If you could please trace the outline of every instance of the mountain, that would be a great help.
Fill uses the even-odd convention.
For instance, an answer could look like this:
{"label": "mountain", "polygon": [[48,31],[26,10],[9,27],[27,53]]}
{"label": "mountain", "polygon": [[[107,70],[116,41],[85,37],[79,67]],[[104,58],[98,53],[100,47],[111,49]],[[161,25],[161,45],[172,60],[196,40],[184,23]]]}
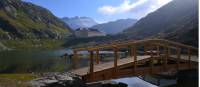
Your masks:
{"label": "mountain", "polygon": [[63,21],[67,24],[73,29],[75,30],[76,29],[84,27],[84,28],[88,28],[93,26],[99,23],[97,23],[97,22],[92,19],[88,17],[80,17],[76,16],[76,17],[69,18],[67,17],[62,18]]}
{"label": "mountain", "polygon": [[164,38],[177,41],[188,44],[189,43],[195,43],[190,45],[192,45],[197,46],[198,42],[198,0],[174,0],[172,1],[154,12],[153,12],[149,14],[145,17],[139,20],[136,24],[129,28],[123,31],[124,35],[126,35],[128,39],[129,38],[141,39],[145,38],[154,37]]}
{"label": "mountain", "polygon": [[97,29],[104,32],[108,34],[116,34],[121,32],[129,27],[130,27],[135,24],[137,20],[135,19],[120,19],[118,20],[106,23],[98,24],[99,25],[95,25],[91,28]]}
{"label": "mountain", "polygon": [[0,0],[0,39],[8,40],[25,39],[57,39],[64,38],[69,35],[71,34],[70,29],[65,23],[55,16],[49,11],[46,9],[36,5],[32,4],[28,2],[24,2],[20,0]]}

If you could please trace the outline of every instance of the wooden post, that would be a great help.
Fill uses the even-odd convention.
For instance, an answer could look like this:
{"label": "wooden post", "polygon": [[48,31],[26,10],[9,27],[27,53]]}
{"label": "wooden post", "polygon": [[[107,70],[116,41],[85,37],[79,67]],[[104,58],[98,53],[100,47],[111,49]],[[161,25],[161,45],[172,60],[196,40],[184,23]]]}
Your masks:
{"label": "wooden post", "polygon": [[147,46],[148,45],[144,44],[144,54],[147,55],[148,55],[147,52]]}
{"label": "wooden post", "polygon": [[165,45],[164,50],[165,54],[164,61],[164,71],[168,70],[167,69],[168,60],[169,54],[168,53],[169,47],[168,46],[170,45],[166,44]]}
{"label": "wooden post", "polygon": [[92,82],[94,79],[94,63],[93,56],[94,58],[93,51],[89,51],[90,55],[90,78]]}
{"label": "wooden post", "polygon": [[188,48],[188,60],[189,64],[189,68],[190,70],[192,66],[191,65],[191,50],[192,49]]}
{"label": "wooden post", "polygon": [[157,55],[159,58],[160,54],[160,50],[159,46],[156,46],[157,50]]}
{"label": "wooden post", "polygon": [[117,65],[118,57],[119,57],[118,53],[118,49],[116,48],[114,48],[114,66],[116,69]]}
{"label": "wooden post", "polygon": [[181,69],[180,68],[180,57],[181,49],[177,46],[176,47],[177,60],[177,70]]}
{"label": "wooden post", "polygon": [[100,63],[99,54],[99,50],[97,50],[96,53],[96,64],[99,64]]}
{"label": "wooden post", "polygon": [[153,46],[151,44],[150,51],[150,57],[151,55],[150,64],[151,74],[153,74],[153,69],[154,65],[153,61],[154,63],[153,52]]}
{"label": "wooden post", "polygon": [[[161,55],[160,46],[157,46],[157,55],[159,59],[159,64],[160,62],[162,67],[163,60]],[[162,68],[160,68],[160,71],[162,71]]]}
{"label": "wooden post", "polygon": [[116,78],[117,74],[117,67],[119,55],[118,54],[118,50],[115,46],[114,51],[114,75],[113,73],[114,76],[112,77]]}
{"label": "wooden post", "polygon": [[169,45],[168,46],[168,59],[170,57],[171,53],[171,49]]}
{"label": "wooden post", "polygon": [[133,75],[137,75],[137,51],[136,46],[133,46],[131,49],[131,55],[133,58],[133,62],[134,60],[133,64],[134,68],[133,66]]}
{"label": "wooden post", "polygon": [[76,63],[78,58],[76,57],[78,57],[77,53],[78,52],[74,50],[73,52],[73,56],[72,60],[73,64],[73,68],[76,69],[77,67],[77,63]]}

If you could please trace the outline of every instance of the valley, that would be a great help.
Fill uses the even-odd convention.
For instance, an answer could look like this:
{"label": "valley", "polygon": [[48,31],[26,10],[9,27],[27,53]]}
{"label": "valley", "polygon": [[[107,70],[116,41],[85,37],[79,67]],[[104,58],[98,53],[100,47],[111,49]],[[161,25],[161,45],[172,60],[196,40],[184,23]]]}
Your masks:
{"label": "valley", "polygon": [[[150,64],[152,72],[149,76],[154,78],[153,69],[151,67],[163,64],[177,63],[179,69],[179,63],[188,63],[177,60],[172,60],[170,53],[181,59],[182,55],[190,55],[186,58],[191,58],[191,55],[197,55],[196,48],[198,51],[199,39],[198,0],[171,0],[167,3],[153,10],[151,10],[159,4],[159,0],[155,0],[155,2],[148,1],[140,2],[140,0],[136,1],[126,0],[119,2],[110,0],[105,3],[101,3],[102,1],[93,2],[94,4],[79,1],[79,3],[73,1],[63,0],[58,1],[44,0],[0,0],[0,87],[25,87],[29,84],[34,84],[46,87],[66,87],[96,87],[96,84],[87,84],[79,75],[69,72],[77,68],[89,67],[83,71],[89,76],[85,79],[96,79],[91,76],[94,75],[100,75],[98,77],[115,79],[116,80],[108,80],[113,82],[97,82],[97,87],[135,87],[133,85],[140,87],[171,87],[178,86],[182,87],[187,81],[185,79],[193,79],[187,84],[192,84],[196,86],[196,75],[196,70],[187,70],[180,74],[177,68],[176,76],[173,70],[169,69],[170,75],[173,71],[173,82],[166,86],[160,86],[168,84],[168,79],[165,81],[165,76],[161,77],[155,77],[156,80],[148,80],[152,83],[146,82],[145,77],[138,76],[134,73],[136,77],[114,78],[115,73],[114,72],[123,68],[123,66],[117,67],[117,60],[128,58],[133,62],[128,61],[126,69],[130,68],[129,72],[118,72],[133,75],[132,71],[130,67],[142,67]],[[108,67],[103,64],[109,62],[110,67],[115,64],[113,69],[105,70],[97,74],[91,70],[98,65],[98,59],[99,57],[102,65]],[[137,56],[146,55],[151,59],[137,64]],[[163,42],[159,42],[151,43],[155,40],[172,41],[170,45]],[[158,83],[160,79],[164,79],[163,84],[154,84]],[[77,52],[79,48],[86,49],[83,51]],[[195,73],[193,77],[187,72],[190,72]],[[107,5],[108,2],[113,4],[114,6]],[[157,59],[158,57],[167,59],[161,60]],[[99,6],[93,9],[93,5],[98,5]],[[127,81],[128,78],[134,81],[134,82]],[[190,48],[195,49],[193,53]],[[145,42],[147,40],[151,40],[153,41]],[[119,6],[115,6],[118,2]],[[134,57],[134,61],[130,58]],[[177,79],[181,79],[182,83]],[[137,44],[137,41],[142,42]],[[120,83],[121,80],[125,83]],[[144,71],[145,73],[150,71]]]}

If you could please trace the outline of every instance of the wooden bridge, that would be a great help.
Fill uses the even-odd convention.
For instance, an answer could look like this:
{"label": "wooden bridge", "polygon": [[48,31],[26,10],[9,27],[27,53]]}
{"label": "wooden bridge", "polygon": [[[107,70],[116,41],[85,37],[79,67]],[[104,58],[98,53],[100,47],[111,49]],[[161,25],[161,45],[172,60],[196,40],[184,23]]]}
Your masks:
{"label": "wooden bridge", "polygon": [[[88,67],[81,68],[79,69],[75,69],[71,71],[73,73],[79,75],[87,82],[99,81],[104,80],[113,79],[130,76],[141,76],[147,74],[158,74],[164,72],[182,70],[198,68],[198,49],[194,47],[166,40],[160,39],[149,39],[145,40],[131,41],[118,42],[114,42],[112,43],[99,45],[86,47],[84,48],[78,48],[73,50],[73,60],[76,65],[78,57],[78,52],[81,51],[88,51],[90,54],[89,58],[90,62]],[[114,59],[114,61],[104,63],[100,63],[100,54],[99,52],[103,50],[106,50],[113,51]],[[119,52],[123,51],[126,49],[129,55],[124,58],[120,58]]]}

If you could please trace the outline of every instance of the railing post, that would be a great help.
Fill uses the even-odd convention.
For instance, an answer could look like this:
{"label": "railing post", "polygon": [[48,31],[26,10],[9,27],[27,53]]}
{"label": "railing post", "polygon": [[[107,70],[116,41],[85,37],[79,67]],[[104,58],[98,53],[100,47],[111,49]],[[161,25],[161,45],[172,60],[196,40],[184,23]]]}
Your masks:
{"label": "railing post", "polygon": [[148,55],[147,52],[147,44],[144,44],[144,54],[147,55]]}
{"label": "railing post", "polygon": [[160,54],[160,50],[159,46],[156,46],[157,50],[157,55],[159,58]]}
{"label": "railing post", "polygon": [[192,66],[191,65],[191,50],[192,49],[188,48],[188,60],[189,64],[189,68],[190,70]]}
{"label": "railing post", "polygon": [[168,57],[170,57],[171,53],[171,49],[169,45],[168,46]]}
{"label": "railing post", "polygon": [[153,47],[151,43],[150,52],[150,57],[151,55],[150,64],[151,74],[153,74],[154,61],[153,54]]}
{"label": "railing post", "polygon": [[96,50],[96,64],[99,64],[100,63],[99,54],[99,50]]}
{"label": "railing post", "polygon": [[[160,46],[159,44],[156,48],[157,48],[157,56],[159,59],[160,64],[161,62],[161,66],[162,66],[163,60],[161,55]],[[160,68],[160,71],[162,71],[162,68]]]}
{"label": "railing post", "polygon": [[114,67],[117,67],[118,53],[118,49],[116,48],[114,48]]}
{"label": "railing post", "polygon": [[164,71],[168,70],[167,69],[168,59],[169,56],[168,51],[169,49],[168,44],[165,44],[164,50],[165,54],[164,61]]}
{"label": "railing post", "polygon": [[181,49],[177,46],[176,47],[177,60],[177,70],[181,69],[180,68],[180,60],[181,56],[180,58]]}
{"label": "railing post", "polygon": [[114,76],[112,77],[116,78],[117,74],[117,67],[119,55],[118,54],[118,48],[114,47]]}
{"label": "railing post", "polygon": [[133,58],[133,67],[134,65],[133,70],[133,74],[136,75],[137,75],[137,51],[136,46],[134,46],[131,48],[132,52],[131,50],[131,55]]}
{"label": "railing post", "polygon": [[94,79],[94,62],[93,58],[94,56],[93,51],[89,51],[90,55],[90,78],[92,82]]}
{"label": "railing post", "polygon": [[77,60],[77,56],[78,58],[77,51],[75,49],[73,52],[73,59],[72,57],[73,64],[73,68],[76,69],[77,67],[77,62],[76,64]]}

